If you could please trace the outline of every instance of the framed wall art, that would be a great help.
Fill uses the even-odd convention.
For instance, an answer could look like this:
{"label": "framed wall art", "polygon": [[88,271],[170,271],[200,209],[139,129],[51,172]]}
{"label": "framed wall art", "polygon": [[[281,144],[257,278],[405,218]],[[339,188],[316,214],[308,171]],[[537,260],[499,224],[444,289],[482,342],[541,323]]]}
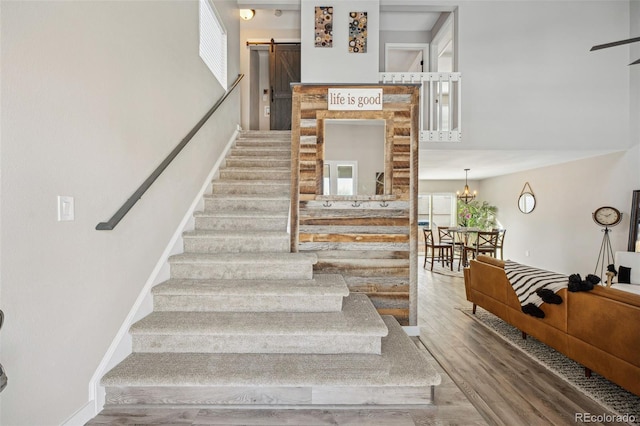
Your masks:
{"label": "framed wall art", "polygon": [[333,7],[325,6],[317,6],[315,9],[315,47],[333,47]]}
{"label": "framed wall art", "polygon": [[350,12],[349,17],[349,53],[366,53],[367,49],[367,12]]}

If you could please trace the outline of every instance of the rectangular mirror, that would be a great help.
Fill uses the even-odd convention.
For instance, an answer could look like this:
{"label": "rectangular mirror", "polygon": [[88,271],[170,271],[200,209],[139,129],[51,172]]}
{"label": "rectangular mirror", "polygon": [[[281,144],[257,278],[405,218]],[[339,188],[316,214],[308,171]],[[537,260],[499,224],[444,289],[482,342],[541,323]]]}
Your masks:
{"label": "rectangular mirror", "polygon": [[316,166],[318,195],[343,197],[369,197],[377,195],[392,195],[394,117],[392,112],[386,111],[317,111],[317,161]]}

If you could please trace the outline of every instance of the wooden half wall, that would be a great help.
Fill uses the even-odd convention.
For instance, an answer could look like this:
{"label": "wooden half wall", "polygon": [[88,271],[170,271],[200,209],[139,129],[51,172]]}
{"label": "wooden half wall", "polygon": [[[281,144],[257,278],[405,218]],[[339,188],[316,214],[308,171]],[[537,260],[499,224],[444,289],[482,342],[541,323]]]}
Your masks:
{"label": "wooden half wall", "polygon": [[[315,252],[319,260],[314,269],[314,273],[339,273],[343,275],[351,291],[366,293],[380,313],[394,315],[402,325],[417,325],[417,234],[419,85],[332,85],[298,84],[292,86],[292,139],[291,252]],[[366,119],[385,120],[385,138],[384,193],[379,195],[336,196],[322,195],[322,175],[324,168],[324,123],[325,119]],[[382,109],[375,111],[328,111],[328,88],[351,89],[382,89]]]}

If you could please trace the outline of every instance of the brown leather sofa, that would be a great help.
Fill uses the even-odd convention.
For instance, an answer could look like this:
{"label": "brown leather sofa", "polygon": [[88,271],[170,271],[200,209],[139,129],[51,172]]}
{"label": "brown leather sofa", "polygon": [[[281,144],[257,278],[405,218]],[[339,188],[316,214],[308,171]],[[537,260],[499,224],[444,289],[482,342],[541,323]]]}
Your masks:
{"label": "brown leather sofa", "polygon": [[640,295],[600,286],[588,292],[569,292],[565,289],[558,292],[564,302],[558,305],[543,303],[540,307],[545,313],[545,318],[541,319],[523,313],[517,297],[504,272],[504,261],[480,254],[464,271],[466,298],[473,303],[473,311],[479,306],[494,314],[523,332],[523,337],[530,335],[583,365],[587,374],[592,370],[640,397]]}

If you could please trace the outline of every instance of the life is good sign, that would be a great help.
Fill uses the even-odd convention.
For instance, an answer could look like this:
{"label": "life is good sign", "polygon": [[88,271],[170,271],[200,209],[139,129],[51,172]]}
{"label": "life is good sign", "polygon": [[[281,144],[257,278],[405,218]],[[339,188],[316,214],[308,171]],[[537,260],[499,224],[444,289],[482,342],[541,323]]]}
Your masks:
{"label": "life is good sign", "polygon": [[382,100],[383,96],[383,88],[328,88],[328,110],[382,110],[383,104]]}

